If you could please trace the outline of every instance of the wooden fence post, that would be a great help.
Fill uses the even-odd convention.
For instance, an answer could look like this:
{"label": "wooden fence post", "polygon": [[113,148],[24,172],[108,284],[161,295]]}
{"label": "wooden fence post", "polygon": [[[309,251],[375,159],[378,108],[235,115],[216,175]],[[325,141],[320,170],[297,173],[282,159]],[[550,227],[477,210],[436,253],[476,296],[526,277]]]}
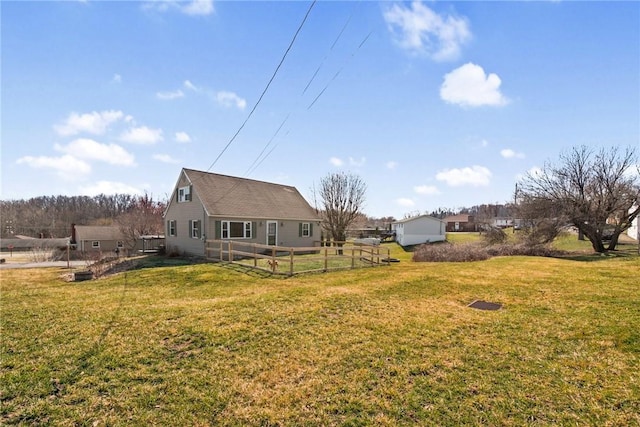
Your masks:
{"label": "wooden fence post", "polygon": [[[352,269],[355,268],[355,256],[354,249],[352,246],[351,253],[351,267]],[[361,253],[361,248],[360,251]]]}
{"label": "wooden fence post", "polygon": [[293,275],[294,267],[294,248],[290,248],[290,274],[288,275],[292,276]]}
{"label": "wooden fence post", "polygon": [[325,245],[324,254],[324,270],[326,273],[328,266],[328,249]]}

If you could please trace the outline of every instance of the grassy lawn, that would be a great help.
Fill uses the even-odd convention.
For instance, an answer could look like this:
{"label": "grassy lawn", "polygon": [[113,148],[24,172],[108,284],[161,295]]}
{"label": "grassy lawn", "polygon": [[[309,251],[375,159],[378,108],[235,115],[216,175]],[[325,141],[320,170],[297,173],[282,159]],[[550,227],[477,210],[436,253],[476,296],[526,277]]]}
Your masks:
{"label": "grassy lawn", "polygon": [[[411,255],[390,244],[391,256],[402,260],[389,266],[282,278],[259,274],[239,267],[207,264],[163,266],[162,260],[154,260],[148,267],[89,282],[64,282],[61,269],[1,270],[1,424],[48,425],[308,425],[434,425],[572,425],[623,426],[640,424],[640,258],[636,256],[594,258],[593,262],[531,257],[502,257],[474,263],[411,263]],[[504,304],[500,311],[478,311],[465,306],[477,298]]]}

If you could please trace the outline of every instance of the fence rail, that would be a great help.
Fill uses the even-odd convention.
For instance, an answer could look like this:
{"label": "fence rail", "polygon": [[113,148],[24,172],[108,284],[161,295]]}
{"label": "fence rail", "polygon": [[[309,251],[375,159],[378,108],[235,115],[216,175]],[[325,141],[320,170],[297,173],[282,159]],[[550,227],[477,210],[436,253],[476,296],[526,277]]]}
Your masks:
{"label": "fence rail", "polygon": [[268,245],[231,240],[206,240],[206,259],[215,262],[226,262],[239,264],[273,273],[289,275],[312,272],[323,272],[342,269],[350,269],[386,265],[390,264],[390,250],[384,247],[346,242],[322,242],[322,246],[304,247],[287,247]]}

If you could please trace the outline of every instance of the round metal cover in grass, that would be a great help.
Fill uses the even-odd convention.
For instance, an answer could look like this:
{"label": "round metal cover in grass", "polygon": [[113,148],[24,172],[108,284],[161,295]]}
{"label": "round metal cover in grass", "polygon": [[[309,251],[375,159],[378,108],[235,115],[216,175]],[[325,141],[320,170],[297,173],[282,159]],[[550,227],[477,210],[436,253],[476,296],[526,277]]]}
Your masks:
{"label": "round metal cover in grass", "polygon": [[482,310],[498,310],[502,308],[502,305],[498,303],[489,302],[480,300],[476,300],[467,306],[469,307]]}

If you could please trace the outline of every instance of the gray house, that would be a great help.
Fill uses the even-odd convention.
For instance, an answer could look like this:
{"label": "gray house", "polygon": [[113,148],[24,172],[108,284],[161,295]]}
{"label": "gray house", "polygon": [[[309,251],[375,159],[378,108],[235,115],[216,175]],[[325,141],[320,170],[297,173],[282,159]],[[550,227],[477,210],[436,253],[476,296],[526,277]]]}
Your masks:
{"label": "gray house", "polygon": [[249,243],[291,247],[312,247],[316,241],[320,241],[321,229],[321,220],[314,210],[302,196],[295,187],[189,169],[182,169],[164,214],[166,246],[168,252],[175,252],[205,257],[205,243],[206,239],[229,240],[236,240]]}
{"label": "gray house", "polygon": [[123,250],[125,238],[122,232],[118,226],[96,226],[78,225],[72,224],[72,230],[71,243],[75,249],[84,252],[112,252],[116,250]]}

